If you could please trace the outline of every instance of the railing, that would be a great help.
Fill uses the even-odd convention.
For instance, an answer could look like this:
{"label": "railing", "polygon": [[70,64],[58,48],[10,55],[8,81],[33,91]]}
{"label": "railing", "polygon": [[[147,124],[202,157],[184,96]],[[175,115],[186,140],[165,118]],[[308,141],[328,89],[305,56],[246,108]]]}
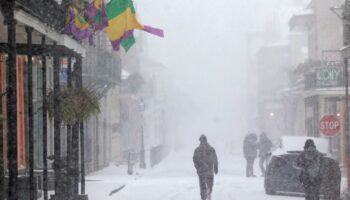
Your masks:
{"label": "railing", "polygon": [[[18,182],[17,187],[18,191],[17,196],[18,194],[18,200],[27,200],[29,196],[30,192],[29,176],[27,175],[23,175],[18,177]],[[35,186],[35,190],[31,192],[34,192],[34,196],[38,199],[42,196],[41,191],[38,191],[38,178],[36,175],[34,178]],[[5,177],[5,191],[7,191],[8,181],[8,177]],[[6,193],[3,195],[6,196]]]}
{"label": "railing", "polygon": [[66,12],[64,7],[58,4],[56,1],[52,0],[16,0],[16,6],[24,10],[30,14],[36,17],[48,26],[53,28],[60,33],[62,33],[64,29],[65,21],[66,17],[65,12]]}
{"label": "railing", "polygon": [[83,71],[84,86],[92,89],[98,92],[102,96],[111,88],[116,85],[120,84],[121,70],[121,65],[119,57],[105,50],[101,49],[97,49],[89,48],[86,53],[86,57],[83,61],[84,66]]}

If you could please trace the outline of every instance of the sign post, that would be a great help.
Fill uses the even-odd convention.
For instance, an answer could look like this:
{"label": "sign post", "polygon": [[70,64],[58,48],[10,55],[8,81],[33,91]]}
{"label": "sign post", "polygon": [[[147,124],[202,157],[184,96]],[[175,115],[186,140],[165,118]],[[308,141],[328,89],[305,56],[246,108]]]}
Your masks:
{"label": "sign post", "polygon": [[324,116],[323,116],[319,123],[319,128],[322,133],[326,136],[335,136],[340,130],[340,122],[336,116],[332,115],[326,115]]}

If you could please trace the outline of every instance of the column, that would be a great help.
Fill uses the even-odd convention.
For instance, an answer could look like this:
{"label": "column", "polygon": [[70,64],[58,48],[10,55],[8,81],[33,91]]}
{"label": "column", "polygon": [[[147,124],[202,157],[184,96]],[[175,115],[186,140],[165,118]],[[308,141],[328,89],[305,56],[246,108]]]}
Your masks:
{"label": "column", "polygon": [[25,30],[27,34],[27,43],[28,47],[27,60],[27,88],[28,92],[27,96],[28,118],[28,130],[29,162],[29,187],[30,189],[29,194],[29,198],[30,200],[34,200],[36,195],[35,191],[34,170],[34,139],[33,130],[34,124],[33,117],[34,119],[33,108],[33,92],[32,65],[32,54],[33,56],[32,47],[32,36],[33,28],[27,26],[26,25]]}
{"label": "column", "polygon": [[60,82],[59,78],[60,68],[60,58],[58,55],[54,55],[53,62],[53,92],[54,114],[54,160],[55,182],[55,198],[59,200],[62,200],[63,191],[62,190],[62,172],[61,170],[63,166],[62,167],[61,156],[61,133],[60,129],[61,123],[61,110],[60,89]]}
{"label": "column", "polygon": [[17,191],[17,177],[18,173],[17,152],[17,92],[16,88],[17,84],[16,75],[17,75],[16,62],[16,21],[14,18],[14,12],[15,0],[7,0],[4,2],[6,9],[5,20],[4,24],[8,25],[7,26],[8,38],[8,49],[7,72],[7,122],[7,140],[8,150],[7,154],[8,162],[8,173],[9,177],[8,184],[8,200],[18,200]]}

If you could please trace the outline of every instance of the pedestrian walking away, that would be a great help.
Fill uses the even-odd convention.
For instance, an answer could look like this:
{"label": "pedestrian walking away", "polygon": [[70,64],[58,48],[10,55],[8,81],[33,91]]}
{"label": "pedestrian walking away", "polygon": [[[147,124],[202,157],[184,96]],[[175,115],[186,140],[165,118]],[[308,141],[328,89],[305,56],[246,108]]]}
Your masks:
{"label": "pedestrian walking away", "polygon": [[269,158],[271,152],[270,152],[272,147],[272,143],[270,139],[267,136],[265,132],[262,132],[259,139],[259,165],[261,170],[262,176],[265,176],[266,169],[265,167]]}
{"label": "pedestrian walking away", "polygon": [[194,165],[196,169],[199,178],[199,182],[201,199],[204,200],[211,200],[211,196],[213,188],[214,182],[214,173],[217,174],[218,172],[218,161],[215,149],[209,145],[207,141],[207,137],[205,135],[201,135],[199,139],[200,143],[199,147],[196,148],[194,152],[193,159]]}
{"label": "pedestrian walking away", "polygon": [[255,159],[257,156],[258,145],[257,142],[257,135],[254,133],[249,133],[245,138],[243,142],[243,147],[244,157],[245,157],[247,162],[246,169],[246,177],[255,177],[253,167],[254,169],[254,163]]}
{"label": "pedestrian walking away", "polygon": [[321,173],[320,173],[322,154],[317,150],[313,140],[309,139],[310,140],[307,140],[304,146],[304,150],[298,157],[296,161],[297,167],[301,168],[300,180],[304,187],[305,193],[305,199],[308,200],[319,200],[319,194],[321,183]]}

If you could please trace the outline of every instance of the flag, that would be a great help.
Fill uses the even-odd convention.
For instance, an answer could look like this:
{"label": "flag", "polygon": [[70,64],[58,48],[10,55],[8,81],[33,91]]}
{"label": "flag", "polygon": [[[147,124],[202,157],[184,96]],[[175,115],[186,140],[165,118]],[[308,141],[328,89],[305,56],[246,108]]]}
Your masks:
{"label": "flag", "polygon": [[106,11],[109,25],[106,28],[106,32],[112,44],[114,50],[118,51],[121,45],[127,52],[134,43],[135,43],[135,39],[133,33],[134,29],[137,29],[145,31],[163,38],[164,36],[163,30],[155,28],[149,26],[145,26],[138,22],[132,0],[111,0],[106,7]]}
{"label": "flag", "polygon": [[84,11],[84,15],[89,23],[91,24],[94,30],[102,30],[106,27],[108,26],[108,20],[107,18],[105,5],[103,0],[95,0],[87,6]]}
{"label": "flag", "polygon": [[94,33],[89,23],[87,23],[83,16],[78,13],[77,9],[71,6],[68,9],[66,22],[65,29],[65,33],[73,35],[77,40],[81,41],[84,39],[89,38],[89,42],[91,46],[93,42],[93,33]]}

